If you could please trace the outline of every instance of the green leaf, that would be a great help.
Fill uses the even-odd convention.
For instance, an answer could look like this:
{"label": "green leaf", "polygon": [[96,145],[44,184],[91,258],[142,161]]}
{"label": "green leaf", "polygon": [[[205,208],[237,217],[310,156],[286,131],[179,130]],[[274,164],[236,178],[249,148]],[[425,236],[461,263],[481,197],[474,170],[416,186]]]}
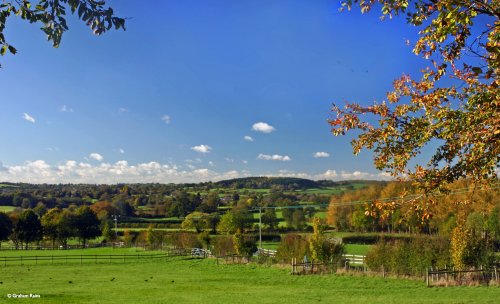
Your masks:
{"label": "green leaf", "polygon": [[0,55],[3,55],[1,56],[5,55],[7,48],[8,48],[7,45],[3,45],[1,49],[0,50]]}
{"label": "green leaf", "polygon": [[12,54],[16,54],[17,52],[16,48],[12,47],[14,46],[9,45],[8,48],[9,52]]}
{"label": "green leaf", "polygon": [[482,69],[478,67],[472,67],[472,71],[477,75],[482,74]]}

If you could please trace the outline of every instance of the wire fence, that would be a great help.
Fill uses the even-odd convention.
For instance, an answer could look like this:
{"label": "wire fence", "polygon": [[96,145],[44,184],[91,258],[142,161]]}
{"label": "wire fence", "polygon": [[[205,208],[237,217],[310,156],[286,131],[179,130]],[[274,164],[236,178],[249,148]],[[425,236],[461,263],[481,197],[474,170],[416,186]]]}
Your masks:
{"label": "wire fence", "polygon": [[171,257],[189,256],[194,257],[204,258],[209,256],[202,249],[196,248],[183,249],[173,248],[161,253],[149,253],[127,254],[76,254],[54,255],[5,256],[0,256],[0,266],[19,265],[69,264],[80,265],[94,263],[94,264],[101,263],[111,264],[114,263],[122,263],[142,261],[149,261],[165,259]]}
{"label": "wire fence", "polygon": [[500,273],[496,266],[489,268],[485,268],[465,270],[445,269],[429,269],[426,274],[426,282],[427,286],[438,286],[461,285],[469,285],[475,282],[482,283],[491,284],[492,282],[497,283],[499,282]]}

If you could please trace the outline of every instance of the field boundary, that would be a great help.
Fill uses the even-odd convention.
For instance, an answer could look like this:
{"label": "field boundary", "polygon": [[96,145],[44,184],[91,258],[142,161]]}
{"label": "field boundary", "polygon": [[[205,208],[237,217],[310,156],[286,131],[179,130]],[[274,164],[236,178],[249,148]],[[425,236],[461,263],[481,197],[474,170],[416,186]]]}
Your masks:
{"label": "field boundary", "polygon": [[5,267],[13,265],[32,265],[65,264],[88,264],[89,262],[100,263],[98,262],[110,264],[114,262],[119,262],[124,263],[132,261],[149,260],[157,260],[172,257],[189,256],[203,258],[207,257],[209,255],[201,254],[200,248],[194,248],[190,249],[172,249],[168,250],[164,253],[119,254],[76,254],[54,255],[39,255],[19,256],[0,256],[0,265]]}

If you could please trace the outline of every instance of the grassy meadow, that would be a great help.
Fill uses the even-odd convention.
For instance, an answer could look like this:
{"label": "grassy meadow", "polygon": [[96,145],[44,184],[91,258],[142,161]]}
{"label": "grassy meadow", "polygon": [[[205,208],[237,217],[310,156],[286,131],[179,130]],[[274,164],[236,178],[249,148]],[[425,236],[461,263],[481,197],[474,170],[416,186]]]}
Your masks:
{"label": "grassy meadow", "polygon": [[[169,258],[165,260],[143,261],[121,264],[47,265],[32,265],[0,267],[0,303],[13,303],[128,303],[316,303],[320,302],[331,303],[496,303],[500,294],[500,287],[465,287],[427,288],[422,281],[389,278],[342,275],[325,275],[291,276],[289,266],[285,268],[261,266],[255,264],[241,265],[217,265],[214,259]],[[7,294],[38,294],[41,298],[25,299],[9,299]]]}
{"label": "grassy meadow", "polygon": [[16,207],[12,206],[0,206],[0,212],[2,212],[6,213],[14,211]]}

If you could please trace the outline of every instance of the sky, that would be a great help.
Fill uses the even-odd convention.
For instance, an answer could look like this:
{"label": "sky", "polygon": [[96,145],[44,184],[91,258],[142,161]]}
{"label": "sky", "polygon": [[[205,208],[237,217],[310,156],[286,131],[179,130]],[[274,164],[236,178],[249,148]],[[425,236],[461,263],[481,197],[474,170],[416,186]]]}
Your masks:
{"label": "sky", "polygon": [[97,37],[75,17],[68,17],[69,31],[64,34],[60,48],[53,48],[37,25],[27,23],[17,19],[9,19],[5,32],[6,39],[18,49],[18,54],[1,56],[0,83],[0,181],[39,183],[101,183],[146,182],[170,183],[210,181],[249,176],[288,176],[315,179],[386,179],[386,173],[375,170],[370,150],[354,156],[350,144],[353,135],[334,137],[327,122],[332,104],[354,101],[364,104],[383,101],[393,81],[404,73],[417,76],[423,63],[405,42],[416,40],[418,30],[406,24],[404,18],[381,21],[379,10],[361,16],[358,10],[339,12],[339,1],[273,0],[177,0],[144,2],[107,0],[118,16],[127,17],[126,31],[112,31]]}

